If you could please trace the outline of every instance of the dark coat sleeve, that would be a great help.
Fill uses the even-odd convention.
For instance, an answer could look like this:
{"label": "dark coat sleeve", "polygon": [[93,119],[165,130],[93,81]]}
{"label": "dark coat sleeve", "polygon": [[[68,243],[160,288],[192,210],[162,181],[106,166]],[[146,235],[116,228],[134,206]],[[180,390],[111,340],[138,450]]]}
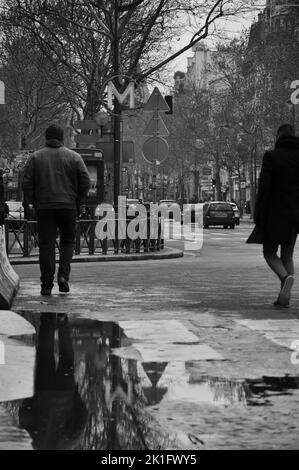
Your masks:
{"label": "dark coat sleeve", "polygon": [[78,186],[78,197],[79,201],[85,198],[87,195],[91,185],[89,174],[86,166],[81,156],[79,156],[77,164]]}
{"label": "dark coat sleeve", "polygon": [[269,206],[270,198],[270,193],[272,177],[272,160],[270,152],[266,152],[263,158],[262,166],[259,180],[257,197],[255,206],[254,215],[254,220],[255,224],[263,228],[266,224]]}
{"label": "dark coat sleeve", "polygon": [[24,193],[24,197],[27,203],[30,204],[34,204],[35,202],[35,192],[34,171],[34,155],[31,155],[25,165],[23,178],[22,187]]}

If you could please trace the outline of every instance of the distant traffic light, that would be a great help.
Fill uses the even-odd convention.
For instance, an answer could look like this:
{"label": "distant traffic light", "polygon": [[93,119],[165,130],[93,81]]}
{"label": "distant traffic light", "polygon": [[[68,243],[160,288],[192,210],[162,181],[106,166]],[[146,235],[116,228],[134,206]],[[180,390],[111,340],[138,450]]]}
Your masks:
{"label": "distant traffic light", "polygon": [[169,95],[167,95],[166,97],[165,95],[165,100],[170,109],[168,109],[170,110],[164,113],[169,115],[172,114],[173,114],[173,96]]}
{"label": "distant traffic light", "polygon": [[215,188],[216,186],[216,180],[214,177],[212,180],[212,187]]}

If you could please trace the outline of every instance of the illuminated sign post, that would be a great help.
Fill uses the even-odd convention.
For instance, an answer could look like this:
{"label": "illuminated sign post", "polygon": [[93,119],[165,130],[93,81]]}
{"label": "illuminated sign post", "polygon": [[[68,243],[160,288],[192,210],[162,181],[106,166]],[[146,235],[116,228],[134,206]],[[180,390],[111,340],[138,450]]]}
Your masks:
{"label": "illuminated sign post", "polygon": [[[121,193],[121,174],[120,170],[121,166],[121,148],[122,144],[121,129],[121,119],[122,105],[129,96],[129,105],[130,109],[134,109],[135,105],[135,98],[134,94],[135,88],[135,83],[131,81],[127,87],[123,92],[119,92],[113,81],[110,80],[107,85],[107,91],[108,109],[110,109],[113,115],[114,132],[113,130],[114,138],[114,173],[113,177],[114,181],[114,204],[117,209],[118,197]],[[115,66],[115,72],[119,71],[119,65],[118,62]],[[112,78],[120,78],[121,76],[117,74]],[[115,57],[117,57],[116,50],[115,52]],[[113,103],[113,97],[115,98]]]}
{"label": "illuminated sign post", "polygon": [[135,106],[135,96],[134,92],[135,90],[135,86],[134,82],[130,82],[128,86],[123,93],[120,93],[116,88],[113,82],[111,81],[109,82],[108,83],[108,92],[107,97],[108,103],[108,107],[111,111],[113,108],[113,96],[116,98],[119,103],[119,104],[123,104],[126,100],[129,95],[129,106],[132,110]]}

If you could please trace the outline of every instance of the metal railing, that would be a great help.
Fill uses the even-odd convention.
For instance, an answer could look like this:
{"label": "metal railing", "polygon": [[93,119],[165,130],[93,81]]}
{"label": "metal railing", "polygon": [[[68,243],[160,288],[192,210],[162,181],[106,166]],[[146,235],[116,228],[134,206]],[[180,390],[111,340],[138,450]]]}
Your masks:
{"label": "metal railing", "polygon": [[[76,224],[76,232],[74,250],[75,255],[85,254],[92,255],[101,254],[106,255],[110,253],[113,254],[124,253],[128,254],[133,253],[150,252],[161,251],[164,247],[163,233],[161,220],[159,218],[157,236],[151,238],[150,223],[150,218],[145,222],[147,225],[146,238],[138,238],[132,241],[129,237],[118,239],[118,226],[116,220],[115,227],[115,236],[110,239],[98,239],[95,233],[98,220],[78,220]],[[8,255],[28,257],[38,255],[38,240],[37,221],[33,221],[25,219],[13,219],[7,218],[4,222],[5,226],[6,248]],[[59,242],[57,237],[56,244],[56,248],[59,252]],[[126,228],[131,220],[132,219],[126,219]]]}

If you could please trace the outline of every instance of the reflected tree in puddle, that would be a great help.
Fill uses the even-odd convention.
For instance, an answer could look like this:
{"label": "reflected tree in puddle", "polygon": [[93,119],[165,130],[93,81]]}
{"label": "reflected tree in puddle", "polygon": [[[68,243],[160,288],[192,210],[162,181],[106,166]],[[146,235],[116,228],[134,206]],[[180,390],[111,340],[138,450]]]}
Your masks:
{"label": "reflected tree in puddle", "polygon": [[285,393],[288,388],[298,388],[298,379],[289,377],[280,379],[271,377],[254,380],[229,380],[222,377],[214,377],[193,375],[184,362],[142,362],[135,359],[122,357],[112,352],[120,348],[131,350],[131,342],[117,324],[76,318],[68,319],[67,315],[46,313],[39,315],[34,314],[32,321],[37,331],[36,340],[37,355],[36,362],[35,391],[34,396],[21,401],[8,403],[7,407],[14,416],[19,418],[20,425],[31,433],[34,449],[92,449],[96,450],[165,449],[178,449],[179,445],[153,418],[148,408],[166,400],[229,406],[236,404],[253,405],[260,400],[261,404],[266,404],[266,398],[270,394]]}
{"label": "reflected tree in puddle", "polygon": [[111,349],[120,347],[124,339],[122,330],[115,324],[101,324],[100,338],[89,345],[88,349],[84,348],[85,354],[77,368],[81,375],[80,380],[81,393],[89,410],[89,418],[79,448],[116,450],[121,449],[156,449],[169,448],[169,438],[161,431],[146,410],[146,400],[137,370],[137,361],[132,359],[123,359],[111,354]]}
{"label": "reflected tree in puddle", "polygon": [[[34,322],[37,332],[36,344],[37,352],[34,396],[21,401],[8,404],[13,414],[18,415],[20,426],[30,432],[34,449],[105,449],[109,450],[126,449],[159,449],[176,448],[175,444],[153,419],[146,409],[147,404],[153,400],[145,396],[137,369],[137,361],[132,359],[123,359],[111,353],[111,348],[117,348],[128,341],[117,324],[76,319],[69,321],[67,315],[43,313],[38,321],[35,314]],[[157,383],[154,383],[152,393],[155,393]],[[155,367],[151,363],[150,370]],[[156,365],[158,369],[162,366]]]}
{"label": "reflected tree in puddle", "polygon": [[214,392],[214,401],[216,402],[221,401],[229,405],[237,403],[241,403],[246,404],[246,395],[243,383],[236,381],[232,381],[218,378],[216,379],[209,377],[208,379],[208,383],[210,387]]}

